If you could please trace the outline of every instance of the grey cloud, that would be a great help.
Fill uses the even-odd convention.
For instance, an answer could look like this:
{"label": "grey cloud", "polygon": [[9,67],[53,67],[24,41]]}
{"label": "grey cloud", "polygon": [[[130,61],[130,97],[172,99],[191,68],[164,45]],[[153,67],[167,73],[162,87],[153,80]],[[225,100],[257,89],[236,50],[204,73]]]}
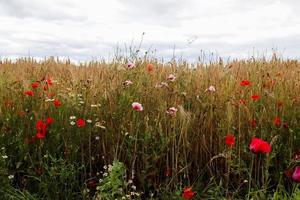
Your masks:
{"label": "grey cloud", "polygon": [[85,16],[80,14],[80,10],[77,8],[72,6],[69,2],[57,1],[51,1],[53,2],[45,1],[33,0],[29,1],[23,0],[0,0],[0,15],[5,16],[20,18],[20,19],[25,18],[36,18],[46,20],[72,20],[81,21],[86,20]]}

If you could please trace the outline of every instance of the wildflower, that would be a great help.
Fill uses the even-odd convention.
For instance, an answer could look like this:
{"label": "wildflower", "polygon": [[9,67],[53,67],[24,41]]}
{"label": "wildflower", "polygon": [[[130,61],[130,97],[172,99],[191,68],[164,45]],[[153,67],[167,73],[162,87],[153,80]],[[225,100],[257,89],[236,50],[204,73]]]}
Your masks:
{"label": "wildflower", "polygon": [[216,90],[215,86],[211,86],[213,85],[209,86],[210,87],[207,89],[205,90],[212,93],[217,91]]}
{"label": "wildflower", "polygon": [[38,82],[33,82],[31,85],[33,89],[34,89],[38,88],[39,84]]}
{"label": "wildflower", "polygon": [[129,80],[125,80],[127,81],[124,81],[123,85],[126,86],[132,85],[133,83],[133,82]]}
{"label": "wildflower", "polygon": [[86,122],[88,123],[92,123],[92,120],[91,119],[87,119]]}
{"label": "wildflower", "polygon": [[281,119],[279,117],[275,117],[273,121],[274,125],[276,126],[280,126],[281,124]]}
{"label": "wildflower", "polygon": [[137,102],[133,102],[132,104],[132,108],[137,111],[143,111],[143,108],[141,104]]}
{"label": "wildflower", "polygon": [[167,86],[169,85],[165,82],[162,82],[157,84],[156,83],[155,88],[169,87]]}
{"label": "wildflower", "polygon": [[98,140],[101,138],[98,136],[96,136],[95,139]]}
{"label": "wildflower", "polygon": [[7,159],[9,157],[7,155],[3,155],[2,157],[3,159]]}
{"label": "wildflower", "polygon": [[300,183],[300,166],[297,166],[294,171],[292,177],[292,179],[296,182]]}
{"label": "wildflower", "polygon": [[41,120],[39,120],[36,124],[36,128],[37,132],[36,137],[38,139],[43,139],[46,135],[46,127],[47,127],[46,123],[45,123]]}
{"label": "wildflower", "polygon": [[257,94],[255,94],[251,96],[252,100],[255,101],[259,100],[260,98],[261,97]]}
{"label": "wildflower", "polygon": [[253,128],[257,127],[257,121],[254,119],[253,118],[250,122],[250,123]]}
{"label": "wildflower", "polygon": [[240,99],[239,102],[240,104],[245,105],[246,105],[246,100],[244,99]]}
{"label": "wildflower", "polygon": [[167,78],[168,81],[174,82],[176,78],[177,77],[173,74],[170,74]]}
{"label": "wildflower", "polygon": [[14,177],[14,175],[10,175],[9,174],[8,179],[13,179]]}
{"label": "wildflower", "polygon": [[254,137],[251,142],[250,147],[249,145],[250,150],[254,153],[260,153],[264,154],[272,152],[271,151],[271,147],[269,143],[261,139]]}
{"label": "wildflower", "polygon": [[128,63],[127,66],[128,69],[130,69],[134,68],[134,64],[132,63]]}
{"label": "wildflower", "polygon": [[76,116],[70,116],[70,120],[72,120],[76,119]]}
{"label": "wildflower", "polygon": [[78,119],[76,123],[77,125],[77,127],[84,127],[85,125],[85,121],[82,119]]}
{"label": "wildflower", "polygon": [[149,71],[149,73],[153,72],[154,68],[152,64],[150,63],[146,65],[148,66],[146,68],[148,73]]}
{"label": "wildflower", "polygon": [[55,107],[57,107],[61,106],[61,102],[57,99],[54,99],[53,104],[54,102]]}
{"label": "wildflower", "polygon": [[73,120],[72,122],[71,120],[70,125],[74,126],[76,124]]}
{"label": "wildflower", "polygon": [[53,84],[53,79],[49,77],[46,81],[45,81],[48,86],[52,86]]}
{"label": "wildflower", "polygon": [[235,142],[235,137],[231,134],[230,133],[226,135],[225,140],[225,144],[229,147],[230,147],[234,146]]}
{"label": "wildflower", "polygon": [[286,121],[283,125],[283,126],[285,129],[289,129],[289,125]]}
{"label": "wildflower", "polygon": [[54,120],[52,117],[47,117],[46,122],[46,124],[50,125],[51,124],[55,121]]}
{"label": "wildflower", "polygon": [[48,85],[44,85],[43,88],[44,91],[47,91],[48,89]]}
{"label": "wildflower", "polygon": [[173,117],[175,117],[178,110],[178,109],[175,108],[175,107],[171,107],[165,112],[168,114]]}
{"label": "wildflower", "polygon": [[191,187],[187,187],[189,188],[185,188],[183,194],[183,198],[186,199],[192,199],[195,195],[195,193],[193,192]]}
{"label": "wildflower", "polygon": [[28,90],[24,92],[24,94],[30,96],[34,96],[34,92],[32,90]]}
{"label": "wildflower", "polygon": [[249,86],[250,85],[250,81],[248,80],[245,80],[241,81],[240,85],[243,86]]}

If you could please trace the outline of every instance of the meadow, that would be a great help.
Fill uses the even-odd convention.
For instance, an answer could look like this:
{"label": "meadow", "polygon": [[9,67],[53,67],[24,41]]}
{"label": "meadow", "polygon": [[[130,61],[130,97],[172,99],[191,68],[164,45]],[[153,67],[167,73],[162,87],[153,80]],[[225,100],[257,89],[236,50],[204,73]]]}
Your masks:
{"label": "meadow", "polygon": [[118,58],[110,62],[96,61],[76,65],[68,60],[60,60],[52,57],[41,61],[30,58],[21,58],[15,61],[3,59],[0,62],[0,199],[93,199],[97,200],[130,199],[175,199],[271,199],[275,200],[300,199],[300,62],[295,60],[284,60],[273,55],[272,59],[261,59],[234,60],[227,63],[220,61],[193,64],[183,61],[174,61],[163,63],[156,59],[137,59]]}

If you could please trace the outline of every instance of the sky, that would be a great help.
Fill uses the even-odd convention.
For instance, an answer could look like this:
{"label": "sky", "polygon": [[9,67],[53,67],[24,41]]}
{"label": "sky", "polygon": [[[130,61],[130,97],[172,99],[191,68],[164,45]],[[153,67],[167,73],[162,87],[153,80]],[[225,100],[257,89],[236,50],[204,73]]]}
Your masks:
{"label": "sky", "polygon": [[300,7],[300,1],[296,0],[170,0],[151,0],[145,1],[135,0],[9,0],[0,0],[0,58],[15,58],[25,56],[33,56],[37,58],[42,58],[46,56],[57,56],[79,61],[84,61],[102,59],[112,59],[115,54],[129,56],[130,45],[134,50],[140,48],[139,54],[143,56],[146,51],[150,56],[167,60],[174,57],[195,61],[203,54],[207,57],[212,54],[226,59],[247,58],[254,56],[270,55],[275,51],[284,58],[300,59]]}

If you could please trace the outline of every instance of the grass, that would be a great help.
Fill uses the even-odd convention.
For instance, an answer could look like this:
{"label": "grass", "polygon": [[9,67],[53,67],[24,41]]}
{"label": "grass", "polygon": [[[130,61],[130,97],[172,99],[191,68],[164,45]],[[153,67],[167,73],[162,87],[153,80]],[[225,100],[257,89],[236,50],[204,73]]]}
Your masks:
{"label": "grass", "polygon": [[[232,61],[226,64],[218,62],[190,64],[186,62],[171,62],[163,64],[154,59],[135,59],[133,69],[128,68],[126,57],[107,62],[91,62],[78,65],[52,58],[42,61],[37,61],[31,58],[23,58],[16,61],[4,60],[0,61],[0,155],[1,195],[7,199],[183,199],[183,190],[190,186],[195,193],[194,199],[300,199],[299,185],[289,176],[284,175],[287,170],[299,165],[299,159],[294,159],[300,147],[300,63],[294,60],[283,60],[274,56],[271,60],[255,59]],[[271,144],[272,150],[269,154],[254,154],[249,149],[249,144],[254,136],[261,138]],[[47,136],[42,139],[34,139],[37,132],[36,127],[37,120],[45,120],[51,116],[55,121],[47,127]],[[235,143],[232,147],[225,145],[225,138],[229,132],[235,137]],[[140,102],[145,110],[140,112],[132,109],[132,102]],[[175,116],[165,113],[172,106],[178,110]],[[75,122],[79,119],[84,119],[85,125],[79,128]],[[250,86],[240,86],[242,80],[249,80]],[[58,99],[61,103],[59,107],[53,106],[53,99]],[[39,87],[35,89],[30,88],[33,82],[39,82]],[[27,90],[32,90],[34,95],[30,96],[23,94]],[[173,81],[167,79],[171,73],[177,78]],[[260,99],[254,100],[250,97],[255,94],[259,95]],[[126,80],[132,81],[131,85],[123,85]],[[206,90],[213,85],[217,91]],[[276,117],[280,118],[280,123],[273,122]],[[49,85],[48,79],[53,80],[53,84]]]}

